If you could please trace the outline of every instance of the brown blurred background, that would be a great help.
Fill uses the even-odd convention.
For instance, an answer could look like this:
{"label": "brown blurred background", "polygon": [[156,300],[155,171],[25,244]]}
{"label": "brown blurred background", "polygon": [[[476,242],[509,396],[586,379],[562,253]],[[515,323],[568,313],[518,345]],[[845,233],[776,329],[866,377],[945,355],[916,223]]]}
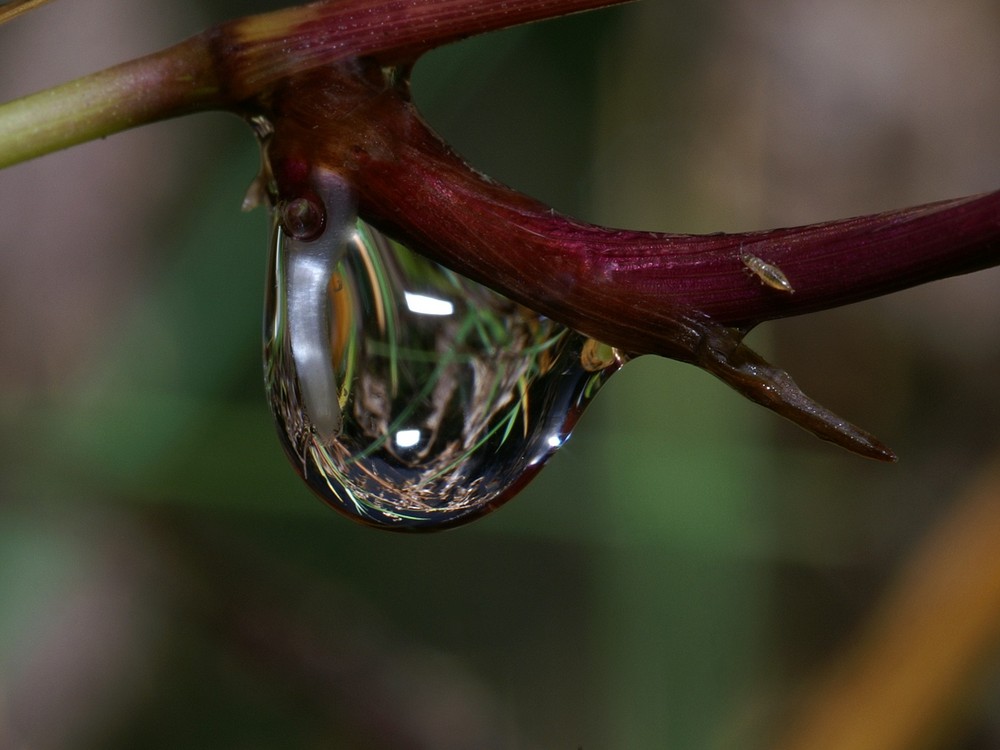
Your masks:
{"label": "brown blurred background", "polygon": [[[405,538],[356,527],[315,501],[284,462],[263,398],[259,342],[266,243],[266,216],[238,212],[258,162],[250,132],[233,117],[202,115],[117,136],[0,173],[0,748],[673,748],[765,748],[784,730],[814,682],[851,645],[907,561],[952,509],[1000,444],[1000,275],[993,270],[839,310],[765,325],[752,339],[818,400],[885,439],[902,457],[896,466],[875,465],[815,440],[691,368],[647,358],[631,363],[606,386],[568,445],[522,496],[492,517],[446,534]],[[496,34],[433,53],[416,68],[415,95],[432,123],[480,169],[571,214],[612,226],[694,232],[753,229],[830,219],[995,189],[1000,178],[1000,7],[992,0],[647,0],[633,5]],[[169,44],[227,17],[278,6],[264,1],[61,0],[0,28],[0,98],[9,99]],[[987,634],[975,655],[982,667],[930,707],[930,748],[1000,748],[1000,684]]]}

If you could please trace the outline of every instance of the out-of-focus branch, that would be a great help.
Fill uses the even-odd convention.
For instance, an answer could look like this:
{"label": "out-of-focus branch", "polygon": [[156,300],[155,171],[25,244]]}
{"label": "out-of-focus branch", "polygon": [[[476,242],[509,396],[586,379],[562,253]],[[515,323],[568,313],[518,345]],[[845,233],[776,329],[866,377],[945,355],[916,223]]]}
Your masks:
{"label": "out-of-focus branch", "polygon": [[24,13],[48,2],[50,0],[11,0],[2,7],[0,7],[0,25]]}
{"label": "out-of-focus branch", "polygon": [[1000,454],[969,485],[951,513],[923,542],[871,621],[810,692],[785,736],[775,746],[775,750],[914,750],[935,747],[943,729],[963,714],[1000,647],[1000,554],[996,553],[1000,530]]}

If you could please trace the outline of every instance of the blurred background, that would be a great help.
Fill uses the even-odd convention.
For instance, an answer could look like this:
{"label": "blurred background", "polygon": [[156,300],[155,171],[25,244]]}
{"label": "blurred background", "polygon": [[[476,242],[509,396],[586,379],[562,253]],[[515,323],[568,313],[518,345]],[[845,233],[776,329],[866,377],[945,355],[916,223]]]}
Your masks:
{"label": "blurred background", "polygon": [[[240,214],[240,201],[257,168],[256,146],[244,124],[224,115],[201,115],[120,135],[0,173],[0,748],[695,748],[771,748],[831,668],[845,664],[900,575],[955,512],[1000,445],[1000,272],[988,271],[839,310],[763,325],[751,339],[819,401],[878,435],[901,455],[897,466],[876,465],[818,441],[689,367],[650,358],[633,361],[605,387],[570,441],[526,491],[502,510],[470,526],[438,535],[398,536],[357,527],[314,499],[283,458],[263,394],[260,341],[267,226],[264,213]],[[580,218],[614,226],[688,232],[735,231],[819,221],[995,189],[1000,175],[1000,7],[992,0],[650,0],[492,35],[434,52],[416,68],[415,96],[430,121],[479,169]],[[0,99],[6,100],[168,45],[222,19],[279,6],[262,0],[62,0],[0,27]],[[1000,674],[986,626],[965,670],[926,707],[928,748],[1000,748]]]}

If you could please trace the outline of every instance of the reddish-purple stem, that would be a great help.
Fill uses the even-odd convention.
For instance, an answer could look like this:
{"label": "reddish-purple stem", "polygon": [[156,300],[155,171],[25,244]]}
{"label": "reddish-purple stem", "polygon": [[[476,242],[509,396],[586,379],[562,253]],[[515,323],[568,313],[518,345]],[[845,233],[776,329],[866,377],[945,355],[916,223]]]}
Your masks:
{"label": "reddish-purple stem", "polygon": [[355,61],[288,80],[267,102],[267,114],[276,125],[268,152],[280,200],[310,194],[310,171],[317,165],[340,172],[354,185],[363,217],[422,253],[554,319],[631,354],[654,353],[697,364],[751,398],[823,437],[875,458],[892,459],[892,452],[870,435],[837,417],[804,395],[785,372],[770,365],[741,342],[746,331],[761,321],[844,304],[927,281],[1000,263],[1000,193],[811,226],[740,234],[694,236],[607,229],[571,219],[474,171],[424,124],[409,98],[406,75]]}
{"label": "reddish-purple stem", "polygon": [[694,236],[609,229],[575,221],[474,171],[425,126],[409,99],[408,70],[422,52],[474,34],[619,3],[627,0],[323,0],[315,3],[221,24],[175,47],[87,79],[99,91],[113,91],[120,82],[149,80],[159,95],[115,114],[114,107],[94,107],[92,128],[78,136],[52,138],[52,149],[144,122],[203,109],[225,109],[268,120],[274,131],[267,143],[261,184],[274,202],[317,198],[311,181],[317,169],[337,172],[357,190],[361,216],[424,254],[552,318],[631,354],[654,353],[697,364],[743,393],[827,439],[874,458],[893,458],[885,445],[806,398],[785,372],[773,367],[743,344],[744,333],[761,321],[846,304],[935,279],[1000,264],[1000,192],[813,226],[741,234]]}
{"label": "reddish-purple stem", "polygon": [[291,75],[343,60],[369,58],[383,65],[409,64],[424,52],[473,35],[532,22],[625,3],[632,0],[321,0],[310,4],[219,25],[208,33],[218,51],[217,60],[229,72],[230,94],[236,100],[252,98]]}
{"label": "reddish-purple stem", "polygon": [[[480,176],[424,132],[418,139],[411,123],[407,142],[389,159],[371,159],[364,165],[363,204],[376,220],[400,228],[435,259],[532,304],[590,334],[630,351],[666,353],[672,337],[663,337],[661,316],[693,309],[726,326],[749,327],[766,320],[843,305],[930,281],[995,265],[1000,261],[1000,192],[822,224],[760,232],[696,236],[609,229],[575,221]],[[791,285],[791,293],[767,285],[748,268],[745,258],[753,256],[781,270]]]}

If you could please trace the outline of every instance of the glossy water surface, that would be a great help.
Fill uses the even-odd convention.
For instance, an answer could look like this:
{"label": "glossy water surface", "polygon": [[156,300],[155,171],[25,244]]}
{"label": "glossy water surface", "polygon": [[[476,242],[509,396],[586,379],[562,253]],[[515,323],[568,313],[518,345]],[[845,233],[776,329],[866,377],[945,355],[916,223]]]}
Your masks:
{"label": "glossy water surface", "polygon": [[621,362],[615,351],[537,314],[405,248],[356,218],[348,189],[334,179],[323,192],[326,222],[320,235],[310,240],[295,239],[276,210],[269,270],[265,333],[265,378],[271,405],[288,455],[309,486],[336,509],[366,523],[403,530],[440,528],[468,521],[497,507],[522,488],[566,439],[584,407]]}

